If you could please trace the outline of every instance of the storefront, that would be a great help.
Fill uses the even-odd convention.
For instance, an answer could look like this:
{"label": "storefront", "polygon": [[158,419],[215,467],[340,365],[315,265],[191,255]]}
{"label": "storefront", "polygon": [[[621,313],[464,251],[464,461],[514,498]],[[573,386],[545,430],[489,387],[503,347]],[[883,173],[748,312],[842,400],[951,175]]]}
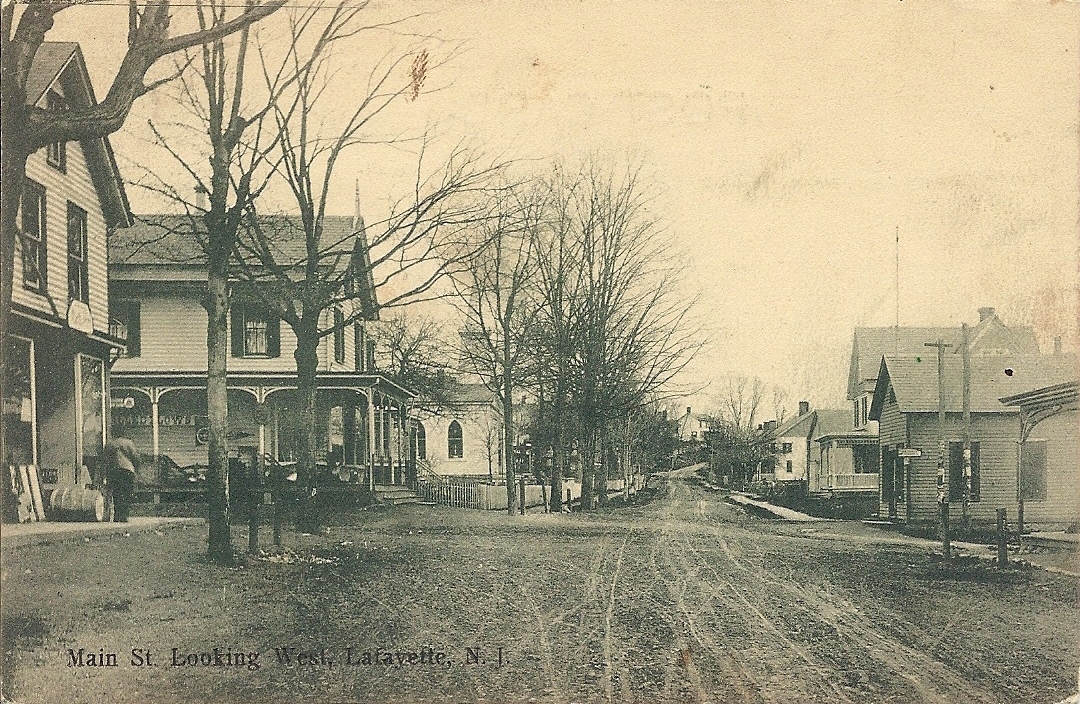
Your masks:
{"label": "storefront", "polygon": [[3,461],[5,465],[37,465],[43,490],[53,485],[76,483],[79,467],[85,465],[93,476],[97,471],[102,450],[108,436],[107,373],[110,355],[118,346],[116,342],[98,333],[87,334],[70,328],[57,321],[35,320],[13,314],[10,334],[5,338],[7,366],[3,382],[4,394],[2,406],[5,440]]}

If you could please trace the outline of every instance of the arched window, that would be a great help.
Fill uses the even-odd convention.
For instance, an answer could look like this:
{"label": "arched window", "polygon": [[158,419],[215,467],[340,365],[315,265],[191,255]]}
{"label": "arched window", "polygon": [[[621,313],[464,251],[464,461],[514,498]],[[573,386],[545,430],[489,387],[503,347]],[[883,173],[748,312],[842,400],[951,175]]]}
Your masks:
{"label": "arched window", "polygon": [[454,420],[450,423],[448,430],[448,458],[463,458],[463,441],[462,428],[458,421]]}
{"label": "arched window", "polygon": [[423,460],[426,459],[426,430],[423,424],[419,421],[414,421],[412,437],[413,443],[413,450],[415,458]]}

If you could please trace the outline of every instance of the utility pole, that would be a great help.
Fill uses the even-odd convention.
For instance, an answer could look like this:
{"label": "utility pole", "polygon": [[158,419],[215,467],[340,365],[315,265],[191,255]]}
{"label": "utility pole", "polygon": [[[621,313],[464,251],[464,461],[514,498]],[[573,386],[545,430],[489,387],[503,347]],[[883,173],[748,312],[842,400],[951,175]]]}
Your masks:
{"label": "utility pole", "polygon": [[962,327],[962,352],[963,374],[962,378],[963,448],[963,484],[962,513],[962,527],[965,532],[969,530],[969,504],[972,480],[970,387],[971,386],[970,333],[969,327],[965,322]]}
{"label": "utility pole", "polygon": [[939,455],[937,485],[943,558],[948,561],[951,556],[949,529],[949,506],[950,480],[947,463],[945,436],[944,363],[945,348],[952,347],[940,338],[934,343],[924,343],[925,347],[937,347],[938,397],[938,433]]}

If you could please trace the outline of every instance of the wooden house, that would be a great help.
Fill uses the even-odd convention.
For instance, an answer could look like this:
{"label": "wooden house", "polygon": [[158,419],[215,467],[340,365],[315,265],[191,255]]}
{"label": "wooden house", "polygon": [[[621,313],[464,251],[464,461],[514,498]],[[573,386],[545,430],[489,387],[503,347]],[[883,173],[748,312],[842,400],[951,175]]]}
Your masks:
{"label": "wooden house", "polygon": [[[21,238],[16,248],[10,324],[3,342],[7,346],[2,409],[5,428],[5,465],[38,465],[43,484],[74,483],[78,466],[95,463],[110,431],[106,404],[109,366],[124,344],[110,333],[107,270],[107,241],[118,229],[132,224],[122,180],[107,138],[90,138],[83,141],[52,144],[28,157],[19,216]],[[95,104],[96,100],[80,47],[74,43],[44,42],[34,56],[27,82],[27,102],[44,109],[58,110]]]}
{"label": "wooden house", "polygon": [[[878,422],[881,453],[881,488],[879,496],[879,515],[907,522],[930,522],[939,520],[937,483],[939,458],[938,377],[936,354],[932,348],[927,354],[882,357],[869,417]],[[1004,404],[999,399],[1038,387],[1076,378],[1076,356],[1057,354],[1053,355],[988,355],[971,357],[970,382],[971,491],[969,497],[969,517],[974,521],[994,521],[996,508],[1015,506],[1018,493],[1017,470],[1017,443],[1021,426],[1018,408]],[[944,463],[948,472],[950,515],[959,519],[963,509],[963,361],[960,355],[946,354],[944,368],[945,431]]]}
{"label": "wooden house", "polygon": [[1018,408],[1020,416],[1019,447],[1016,471],[1018,480],[1018,507],[1020,524],[1031,528],[1060,527],[1075,529],[1080,521],[1080,413],[1080,384],[1075,379],[1069,382],[1041,387],[1000,399],[1004,405]]}
{"label": "wooden house", "polygon": [[455,383],[448,389],[444,400],[438,403],[422,400],[416,403],[412,416],[410,444],[420,467],[442,476],[475,477],[493,480],[506,478],[502,460],[502,417],[496,395],[483,384]]}
{"label": "wooden house", "polygon": [[[146,216],[110,244],[114,334],[127,340],[126,354],[114,366],[111,398],[113,423],[153,458],[139,478],[144,485],[169,486],[197,483],[207,463],[206,424],[207,314],[201,303],[207,275],[198,220],[182,216]],[[370,487],[405,484],[409,468],[407,403],[412,394],[375,369],[375,342],[370,333],[371,321],[377,318],[377,301],[366,258],[366,237],[361,217],[325,217],[323,242],[340,244],[341,256],[328,258],[357,272],[350,284],[354,288],[356,310],[342,308],[326,311],[321,328],[328,331],[319,348],[316,461],[340,480]],[[264,305],[248,283],[239,277],[231,283],[228,374],[230,451],[236,462],[252,467],[261,456],[286,465],[297,460],[296,366],[293,353],[297,342],[290,327]],[[303,233],[290,217],[268,218],[263,227],[276,231],[277,261],[286,267],[300,265],[306,256]]]}
{"label": "wooden house", "polygon": [[[951,353],[958,354],[962,338],[962,328],[958,326],[946,327],[857,327],[854,332],[849,367],[847,398],[852,404],[853,429],[865,429],[872,433],[877,431],[876,424],[869,412],[882,356],[922,355],[927,353],[923,343],[941,340],[950,345]],[[980,322],[970,330],[969,346],[972,356],[1009,354],[1018,355],[1038,355],[1040,350],[1033,327],[1006,327],[992,307],[979,308]]]}

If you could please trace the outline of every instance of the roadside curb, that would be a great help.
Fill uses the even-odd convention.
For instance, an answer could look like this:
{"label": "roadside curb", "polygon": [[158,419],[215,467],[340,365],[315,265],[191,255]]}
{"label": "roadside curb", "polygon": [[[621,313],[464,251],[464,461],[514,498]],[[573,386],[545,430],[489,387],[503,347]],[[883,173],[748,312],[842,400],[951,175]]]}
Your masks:
{"label": "roadside curb", "polygon": [[206,521],[202,518],[176,517],[135,517],[128,523],[74,523],[46,522],[34,524],[8,524],[3,527],[0,536],[0,546],[5,551],[22,547],[72,542],[89,542],[93,539],[190,526],[204,525]]}

